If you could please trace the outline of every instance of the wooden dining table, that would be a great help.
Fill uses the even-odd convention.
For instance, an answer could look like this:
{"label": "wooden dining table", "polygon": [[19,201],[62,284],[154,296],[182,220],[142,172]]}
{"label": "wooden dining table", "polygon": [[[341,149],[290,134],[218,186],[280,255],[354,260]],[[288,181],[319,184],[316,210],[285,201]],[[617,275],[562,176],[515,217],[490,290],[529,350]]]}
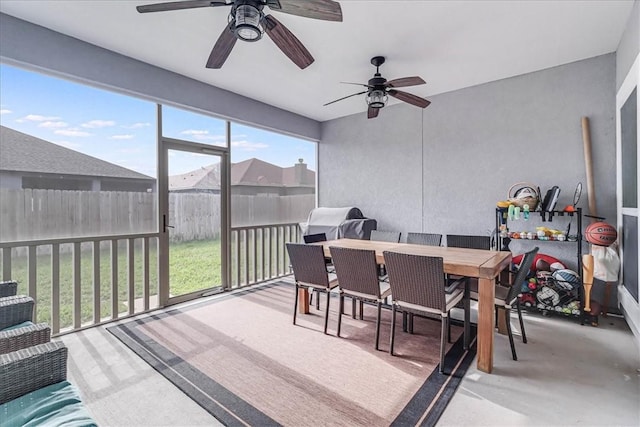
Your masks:
{"label": "wooden dining table", "polygon": [[[444,265],[444,272],[450,274],[478,278],[478,291],[479,295],[478,306],[477,349],[478,360],[477,365],[478,369],[487,373],[491,373],[493,368],[493,356],[495,313],[494,306],[496,278],[510,266],[512,256],[511,252],[501,251],[455,248],[377,241],[350,239],[339,239],[313,243],[323,246],[325,257],[331,257],[330,247],[336,247],[375,250],[378,264],[384,265],[384,251],[390,251],[408,254],[442,257]],[[309,297],[308,292],[304,287],[299,295],[299,311],[307,314],[309,310]]]}

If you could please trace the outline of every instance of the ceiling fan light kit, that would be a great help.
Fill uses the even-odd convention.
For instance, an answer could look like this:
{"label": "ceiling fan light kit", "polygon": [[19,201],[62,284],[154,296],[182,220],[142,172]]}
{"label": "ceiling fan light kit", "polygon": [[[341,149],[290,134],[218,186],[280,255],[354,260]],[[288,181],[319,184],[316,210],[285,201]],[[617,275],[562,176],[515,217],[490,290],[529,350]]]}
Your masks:
{"label": "ceiling fan light kit", "polygon": [[[243,4],[236,7],[235,12],[235,28],[234,32],[237,38],[241,40],[253,42],[259,40],[262,36],[262,30],[260,26],[261,16],[261,11],[257,8],[250,4]],[[230,15],[230,19],[233,19],[234,14],[233,9]]]}
{"label": "ceiling fan light kit", "polygon": [[390,95],[400,100],[423,109],[430,105],[430,101],[412,94],[394,89],[392,88],[427,84],[422,78],[416,76],[400,78],[388,81],[380,74],[379,68],[385,61],[385,57],[380,56],[376,56],[371,59],[371,64],[377,68],[373,78],[369,79],[367,84],[342,82],[348,84],[353,84],[366,87],[366,90],[346,96],[324,104],[326,106],[348,98],[366,93],[366,100],[368,107],[367,116],[369,119],[377,117],[379,112],[386,104]]}
{"label": "ceiling fan light kit", "polygon": [[263,13],[265,5],[277,12],[320,20],[342,22],[342,11],[339,3],[332,0],[183,0],[137,6],[137,12],[142,13],[157,12],[208,7],[216,7],[231,6],[228,22],[215,44],[206,63],[207,68],[217,69],[221,68],[231,52],[237,40],[252,42],[260,40],[265,32],[285,55],[302,70],[314,62],[314,58],[304,46],[288,28],[271,15]]}
{"label": "ceiling fan light kit", "polygon": [[385,106],[388,100],[388,97],[384,91],[385,90],[373,90],[368,93],[366,97],[367,105],[372,108],[381,108]]}

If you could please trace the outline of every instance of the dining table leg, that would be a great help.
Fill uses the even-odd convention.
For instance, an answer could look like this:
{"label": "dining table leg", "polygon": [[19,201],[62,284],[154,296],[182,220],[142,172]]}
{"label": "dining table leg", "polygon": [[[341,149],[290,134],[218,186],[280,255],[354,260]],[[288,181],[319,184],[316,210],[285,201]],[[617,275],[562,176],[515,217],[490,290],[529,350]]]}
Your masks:
{"label": "dining table leg", "polygon": [[[301,314],[308,314],[309,312],[309,290],[306,288],[301,287],[298,294],[298,312]],[[319,298],[319,294],[315,297]]]}
{"label": "dining table leg", "polygon": [[495,319],[494,310],[495,289],[494,280],[480,277],[478,285],[479,296],[478,301],[478,312],[477,353],[478,357],[477,366],[478,370],[488,373],[492,373],[493,363],[493,354],[494,332]]}

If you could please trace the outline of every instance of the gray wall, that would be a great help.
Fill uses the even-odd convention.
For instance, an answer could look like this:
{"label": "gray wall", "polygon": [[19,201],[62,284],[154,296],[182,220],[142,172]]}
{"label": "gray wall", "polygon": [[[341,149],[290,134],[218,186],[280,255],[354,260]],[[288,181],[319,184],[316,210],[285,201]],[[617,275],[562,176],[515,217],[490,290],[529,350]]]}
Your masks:
{"label": "gray wall", "polygon": [[616,89],[619,89],[623,82],[640,50],[640,1],[636,0],[618,47],[616,53]]}
{"label": "gray wall", "polygon": [[[425,110],[403,104],[385,107],[377,119],[367,120],[364,113],[323,123],[319,154],[319,206],[358,206],[366,216],[378,219],[380,229],[468,234],[486,234],[495,227],[495,202],[506,198],[509,187],[516,182],[527,181],[540,186],[543,192],[555,184],[562,188],[558,206],[563,207],[571,202],[576,184],[583,181],[584,189],[579,206],[587,207],[586,181],[581,124],[581,116],[590,117],[598,213],[612,223],[616,222],[615,127],[615,54],[609,54],[549,69],[431,97],[432,104]],[[575,268],[576,260],[575,245],[546,244],[540,251],[562,258]],[[522,221],[511,229],[536,228],[532,224]],[[567,224],[555,219],[551,226]],[[429,76],[417,69],[417,75]]]}
{"label": "gray wall", "polygon": [[70,37],[7,15],[0,13],[0,58],[6,63],[34,69],[41,69],[53,74],[112,90],[130,94],[154,101],[177,106],[185,106],[223,118],[307,139],[319,140],[320,125],[317,121],[220,89]]}

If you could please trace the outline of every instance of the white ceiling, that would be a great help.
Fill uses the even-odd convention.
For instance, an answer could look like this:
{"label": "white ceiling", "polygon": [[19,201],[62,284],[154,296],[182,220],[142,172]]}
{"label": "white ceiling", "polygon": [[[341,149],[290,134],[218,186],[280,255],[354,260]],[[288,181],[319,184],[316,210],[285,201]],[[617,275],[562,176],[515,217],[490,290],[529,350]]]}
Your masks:
{"label": "white ceiling", "polygon": [[[417,75],[428,81],[426,85],[404,88],[408,92],[424,97],[526,73],[615,51],[633,6],[633,0],[468,1],[340,0],[344,22],[329,22],[273,12],[274,16],[298,37],[316,59],[307,69],[301,70],[284,55],[267,36],[255,43],[238,42],[221,70],[206,69],[205,64],[211,49],[227,21],[228,6],[139,14],[134,6],[161,1],[104,0],[100,1],[68,0],[0,0],[0,11],[59,32],[239,94],[321,121],[366,111],[364,95],[323,107],[326,102],[360,91],[359,87],[339,82],[366,82],[375,72],[369,58],[379,55],[388,58],[380,72],[388,79]],[[401,102],[391,98],[390,104]]]}

